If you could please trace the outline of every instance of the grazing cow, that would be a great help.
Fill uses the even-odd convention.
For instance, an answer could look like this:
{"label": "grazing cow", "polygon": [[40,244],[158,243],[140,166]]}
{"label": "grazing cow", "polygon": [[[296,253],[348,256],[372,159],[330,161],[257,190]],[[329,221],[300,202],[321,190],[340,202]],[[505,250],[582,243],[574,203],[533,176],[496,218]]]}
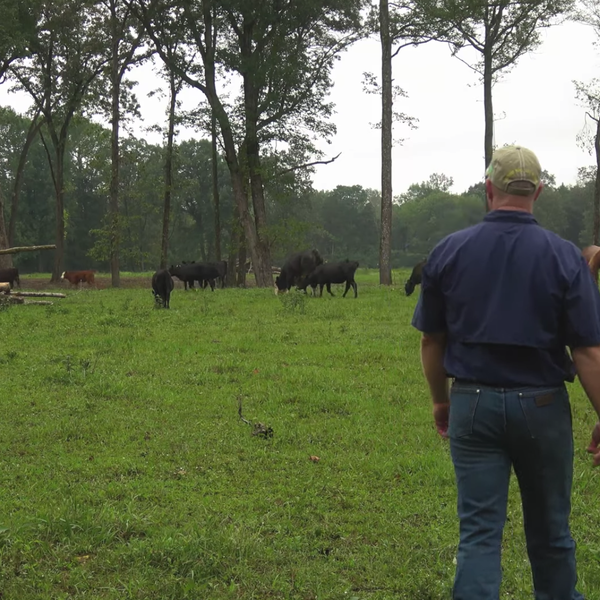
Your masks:
{"label": "grazing cow", "polygon": [[[211,262],[207,263],[207,264],[216,268],[219,274],[217,279],[220,283],[222,288],[224,288],[226,280],[228,266],[227,261],[223,260],[221,261]],[[208,283],[208,280],[204,280],[202,287],[205,289]]]}
{"label": "grazing cow", "polygon": [[21,287],[18,269],[14,267],[0,269],[0,282],[9,284],[11,290],[16,282],[19,287]]}
{"label": "grazing cow", "polygon": [[202,287],[203,281],[208,281],[213,292],[215,287],[215,281],[219,276],[219,272],[217,268],[210,264],[194,262],[175,266],[171,265],[168,271],[172,275],[184,282],[184,289],[188,290],[188,285],[193,288],[193,282],[198,281]]}
{"label": "grazing cow", "polygon": [[410,296],[413,292],[415,288],[415,286],[421,284],[421,275],[423,266],[426,264],[427,260],[425,259],[415,265],[413,269],[410,277],[405,284],[405,290],[406,296]]}
{"label": "grazing cow", "polygon": [[69,281],[73,285],[77,286],[79,283],[83,283],[87,282],[90,287],[93,283],[95,285],[94,273],[97,272],[94,270],[84,270],[80,271],[66,271],[61,274],[61,279]]}
{"label": "grazing cow", "polygon": [[351,287],[354,290],[355,298],[357,297],[357,285],[354,279],[355,272],[360,264],[356,261],[349,261],[347,258],[344,262],[328,263],[319,265],[310,273],[306,277],[298,288],[304,291],[309,284],[313,289],[313,295],[316,295],[316,287],[320,285],[320,296],[322,297],[323,288],[325,285],[330,295],[334,296],[331,290],[331,284],[340,284],[345,283],[346,287],[343,296],[344,298]]}
{"label": "grazing cow", "polygon": [[600,266],[600,247],[595,245],[590,245],[582,250],[582,254],[587,262],[589,267],[596,282],[598,282],[598,278]]}
{"label": "grazing cow", "polygon": [[289,291],[294,284],[298,286],[303,282],[304,278],[318,266],[323,264],[323,260],[317,249],[313,249],[293,254],[286,260],[279,275],[275,280],[275,295],[284,290]]}
{"label": "grazing cow", "polygon": [[174,283],[170,273],[166,270],[160,270],[155,272],[152,278],[152,291],[154,295],[156,303],[167,309],[170,308],[170,295],[174,287]]}

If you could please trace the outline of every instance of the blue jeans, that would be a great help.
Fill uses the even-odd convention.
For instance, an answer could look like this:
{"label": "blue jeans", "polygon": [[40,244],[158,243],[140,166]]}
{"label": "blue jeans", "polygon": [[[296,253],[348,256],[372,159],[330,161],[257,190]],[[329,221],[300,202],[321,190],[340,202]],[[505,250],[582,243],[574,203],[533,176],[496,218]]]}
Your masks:
{"label": "blue jeans", "polygon": [[584,600],[575,587],[577,582],[574,541],[569,530],[570,504],[573,469],[573,443],[571,409],[566,387],[503,389],[468,383],[454,382],[451,388],[449,426],[450,449],[457,482],[460,535],[453,595],[453,600],[498,600],[501,580],[501,542],[506,516],[511,465],[517,477],[521,495],[525,532],[536,600]]}

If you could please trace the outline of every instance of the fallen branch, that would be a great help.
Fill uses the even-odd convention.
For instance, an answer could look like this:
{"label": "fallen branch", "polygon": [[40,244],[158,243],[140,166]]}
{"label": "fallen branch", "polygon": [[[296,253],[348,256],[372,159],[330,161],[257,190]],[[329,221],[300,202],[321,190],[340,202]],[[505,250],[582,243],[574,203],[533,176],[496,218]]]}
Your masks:
{"label": "fallen branch", "polygon": [[24,252],[30,252],[34,251],[45,250],[56,249],[56,245],[51,245],[28,246],[20,247],[16,247],[5,249],[0,249],[0,255],[13,254]]}
{"label": "fallen branch", "polygon": [[256,436],[260,436],[266,439],[266,438],[273,437],[273,431],[272,427],[264,425],[263,423],[258,422],[254,424],[243,417],[242,412],[242,397],[238,395],[238,413],[242,421],[247,424],[253,426],[252,435]]}
{"label": "fallen branch", "polygon": [[12,296],[35,297],[51,297],[64,298],[67,296],[61,293],[41,292],[20,292],[22,291],[16,292],[12,291],[11,294]]}
{"label": "fallen branch", "polygon": [[23,303],[27,305],[53,305],[53,302],[49,301],[27,301],[23,300]]}

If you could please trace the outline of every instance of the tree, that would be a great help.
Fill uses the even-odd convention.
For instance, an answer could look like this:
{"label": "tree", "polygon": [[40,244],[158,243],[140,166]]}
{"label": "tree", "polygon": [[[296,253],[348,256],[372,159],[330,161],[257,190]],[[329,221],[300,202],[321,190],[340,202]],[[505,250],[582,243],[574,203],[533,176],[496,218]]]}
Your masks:
{"label": "tree", "polygon": [[[332,110],[325,98],[331,86],[330,73],[336,58],[355,38],[359,20],[360,0],[312,0],[301,3],[283,3],[278,0],[255,2],[232,0],[225,2],[179,0],[175,3],[156,0],[147,3],[136,0],[137,10],[161,58],[188,84],[204,94],[218,122],[239,213],[258,286],[273,286],[261,164],[261,149],[276,141],[288,144],[291,138],[302,139],[307,150],[316,136],[331,134],[334,130],[328,118]],[[220,72],[237,74],[241,79],[241,90],[229,106],[217,83],[217,76]],[[176,53],[170,52],[165,42],[177,32],[188,43]],[[185,60],[197,52],[201,60],[189,66]]]}
{"label": "tree", "polygon": [[444,39],[448,26],[445,21],[439,19],[437,5],[426,0],[410,0],[390,4],[388,0],[380,0],[378,15],[371,15],[371,26],[379,30],[382,54],[381,72],[382,74],[380,91],[371,73],[364,74],[371,93],[381,93],[382,102],[381,137],[381,155],[382,159],[381,184],[381,222],[379,260],[380,284],[391,285],[392,217],[393,194],[392,189],[392,152],[393,140],[392,129],[394,120],[403,122],[414,128],[417,120],[402,113],[398,113],[393,110],[394,98],[407,95],[399,86],[393,86],[392,69],[392,59],[405,47],[411,45],[416,46],[437,39]]}
{"label": "tree", "polygon": [[[17,0],[4,0],[0,5],[0,82],[3,82],[12,63],[16,60],[28,56],[28,43],[35,35],[38,16],[38,7],[36,2],[24,2]],[[0,189],[0,248],[8,248],[11,244],[10,224],[6,229],[4,206],[4,198]],[[12,255],[0,256],[0,267],[12,267]]]}
{"label": "tree", "polygon": [[[76,111],[81,110],[92,83],[101,72],[106,62],[102,41],[92,24],[95,20],[93,0],[54,0],[44,2],[37,37],[29,43],[30,59],[21,59],[9,68],[18,82],[17,87],[28,92],[44,119],[44,126],[40,131],[45,146],[55,188],[56,206],[56,248],[51,280],[57,282],[63,269],[65,224],[64,217],[64,162],[69,130]],[[44,134],[50,138],[49,146]]]}
{"label": "tree", "polygon": [[427,181],[420,183],[410,185],[406,193],[402,194],[397,201],[401,204],[424,198],[435,192],[448,192],[453,184],[453,178],[443,174],[434,173],[429,176]]}
{"label": "tree", "polygon": [[[490,164],[493,152],[494,136],[494,118],[492,98],[492,86],[502,75],[514,67],[521,56],[539,46],[541,42],[539,30],[554,24],[556,17],[568,11],[574,0],[442,0],[442,6],[445,12],[445,18],[458,35],[458,39],[450,42],[452,54],[481,76],[483,81],[485,130],[484,135],[484,151],[485,169]],[[466,47],[472,48],[482,56],[478,63],[472,64],[459,56],[459,52]]]}
{"label": "tree", "polygon": [[[109,66],[106,75],[98,80],[102,87],[108,79],[108,88],[105,93],[100,86],[98,92],[101,106],[110,117],[111,127],[111,157],[112,167],[109,193],[110,227],[110,263],[112,287],[120,287],[119,253],[120,235],[119,210],[120,128],[123,104],[127,105],[129,112],[136,113],[135,98],[131,97],[131,86],[124,78],[127,72],[132,66],[141,62],[147,57],[147,53],[140,52],[143,40],[137,21],[132,14],[131,8],[122,0],[101,0],[100,5],[102,12],[99,25],[100,31],[106,36],[107,60]],[[108,95],[108,103],[103,101]]]}
{"label": "tree", "polygon": [[164,180],[164,197],[162,226],[161,245],[160,268],[165,269],[167,265],[169,233],[169,226],[171,206],[171,199],[173,180],[173,159],[176,115],[177,97],[182,85],[181,80],[178,80],[174,72],[171,69],[168,74],[170,94],[169,99],[167,142],[165,153]]}
{"label": "tree", "polygon": [[[594,188],[592,244],[598,245],[600,238],[600,80],[594,79],[586,85],[582,82],[574,81],[577,99],[581,102],[586,111],[586,115],[592,122],[594,131],[590,132],[586,127],[578,137],[579,145],[590,151],[594,148],[596,161],[596,168]],[[576,21],[591,26],[598,39],[600,39],[600,7],[595,0],[580,0],[575,16]]]}

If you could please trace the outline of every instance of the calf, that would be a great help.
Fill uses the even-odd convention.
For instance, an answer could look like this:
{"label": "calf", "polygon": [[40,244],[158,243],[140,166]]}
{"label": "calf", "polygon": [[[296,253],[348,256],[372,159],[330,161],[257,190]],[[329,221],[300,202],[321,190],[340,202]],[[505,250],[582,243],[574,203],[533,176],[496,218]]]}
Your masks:
{"label": "calf", "polygon": [[184,289],[193,287],[193,282],[198,281],[201,287],[206,280],[210,285],[213,292],[215,287],[215,281],[219,276],[219,272],[217,268],[210,264],[206,263],[190,263],[176,266],[171,265],[168,271],[172,275],[184,282]]}
{"label": "calf", "polygon": [[91,286],[93,283],[95,286],[94,270],[83,270],[81,271],[66,271],[61,274],[61,279],[69,281],[71,284],[76,286],[80,283],[87,283]]}
{"label": "calf", "polygon": [[415,286],[421,284],[421,275],[423,266],[426,264],[427,260],[425,259],[415,265],[412,271],[410,278],[406,281],[405,286],[405,290],[406,296],[409,296],[414,292]]}
{"label": "calf", "polygon": [[19,287],[21,287],[18,269],[14,267],[10,267],[1,269],[0,270],[0,283],[8,283],[11,289],[13,288],[15,281]]}
{"label": "calf", "polygon": [[342,262],[322,264],[318,266],[309,274],[305,278],[299,287],[299,289],[305,290],[309,284],[313,289],[313,295],[316,295],[316,287],[320,285],[320,296],[322,297],[323,288],[325,285],[330,295],[334,296],[330,287],[332,283],[337,284],[345,283],[346,287],[343,296],[343,298],[352,286],[356,299],[357,295],[357,285],[354,279],[355,272],[360,264],[356,261],[350,261],[347,259]]}
{"label": "calf", "polygon": [[170,295],[174,287],[174,282],[168,270],[160,270],[155,272],[152,278],[152,291],[154,295],[156,303],[167,309],[170,308]]}
{"label": "calf", "polygon": [[279,275],[275,280],[275,291],[276,295],[283,290],[289,291],[295,283],[299,287],[304,278],[318,266],[323,264],[323,260],[317,249],[313,249],[293,254],[286,260]]}
{"label": "calf", "polygon": [[585,247],[582,251],[582,254],[588,265],[596,283],[598,283],[598,277],[600,266],[600,247],[594,245]]}

